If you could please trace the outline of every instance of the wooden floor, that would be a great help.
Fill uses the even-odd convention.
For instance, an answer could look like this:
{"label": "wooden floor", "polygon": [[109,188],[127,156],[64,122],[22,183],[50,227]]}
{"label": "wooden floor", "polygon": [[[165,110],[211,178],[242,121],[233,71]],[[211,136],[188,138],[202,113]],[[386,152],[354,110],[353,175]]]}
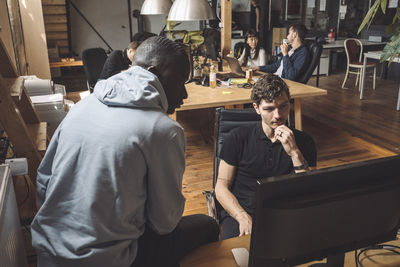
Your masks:
{"label": "wooden floor", "polygon": [[[344,90],[340,88],[345,75],[337,74],[320,78],[320,87],[328,90],[328,95],[306,99],[302,102],[303,118],[303,130],[312,136],[316,142],[318,153],[318,168],[322,168],[399,154],[400,150],[400,112],[395,110],[399,86],[397,82],[377,79],[377,91],[371,90],[372,86],[366,80],[365,100],[360,101],[358,91],[354,86],[355,80],[349,78],[348,85],[349,89]],[[183,191],[186,198],[185,215],[197,213],[207,213],[206,201],[201,191],[212,189],[213,159],[213,119],[211,110],[200,110],[198,111],[188,111],[178,114],[178,121],[184,126],[187,139],[186,166],[183,184]],[[315,85],[315,81],[311,78],[309,85]]]}

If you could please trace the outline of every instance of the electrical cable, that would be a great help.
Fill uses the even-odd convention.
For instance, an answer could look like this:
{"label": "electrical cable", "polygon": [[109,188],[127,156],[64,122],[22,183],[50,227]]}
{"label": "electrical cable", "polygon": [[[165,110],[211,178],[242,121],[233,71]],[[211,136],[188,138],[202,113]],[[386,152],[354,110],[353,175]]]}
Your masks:
{"label": "electrical cable", "polygon": [[400,250],[400,246],[392,245],[377,245],[373,246],[367,247],[359,250],[361,251],[357,253],[357,250],[355,250],[355,261],[356,267],[363,267],[363,265],[360,261],[360,256],[365,252],[371,250],[386,250],[398,255],[400,255],[400,251],[395,250],[398,249]]}
{"label": "electrical cable", "polygon": [[23,175],[24,180],[26,189],[26,195],[24,199],[19,203],[17,203],[18,208],[19,207],[23,205],[29,198],[30,194],[30,187],[26,177],[26,175]]}

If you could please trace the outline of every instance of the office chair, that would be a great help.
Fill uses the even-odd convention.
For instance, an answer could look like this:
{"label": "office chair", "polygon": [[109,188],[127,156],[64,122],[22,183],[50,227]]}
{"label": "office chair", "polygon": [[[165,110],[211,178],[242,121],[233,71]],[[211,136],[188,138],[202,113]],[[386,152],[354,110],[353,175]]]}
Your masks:
{"label": "office chair", "polygon": [[246,47],[246,43],[244,42],[239,42],[235,44],[233,53],[235,58],[239,58],[244,51],[245,47]]}
{"label": "office chair", "polygon": [[257,114],[253,108],[241,109],[234,109],[216,108],[215,125],[215,132],[214,155],[213,178],[213,189],[210,191],[204,191],[203,193],[206,197],[207,206],[208,210],[208,215],[214,218],[218,223],[220,219],[220,213],[223,209],[216,199],[214,189],[217,181],[218,175],[218,171],[220,159],[220,153],[225,139],[229,132],[235,128],[242,126],[249,126],[253,124],[258,123],[261,119],[260,115]]}
{"label": "office chair", "polygon": [[103,48],[88,48],[90,49],[85,49],[82,53],[82,57],[84,69],[85,73],[87,77],[87,85],[89,91],[93,93],[93,89],[102,71],[105,62],[107,58],[107,54]]}
{"label": "office chair", "polygon": [[[363,46],[360,40],[353,38],[345,39],[344,43],[347,59],[347,67],[345,77],[342,86],[343,90],[348,76],[348,74],[356,74],[357,76],[355,85],[357,85],[359,81],[359,90],[360,90],[362,75],[363,63],[362,59],[363,53]],[[376,69],[376,64],[372,62],[367,62],[366,69],[373,68],[373,88],[375,91]],[[357,51],[359,47],[359,55],[357,59]],[[356,71],[349,70],[351,69],[349,68],[356,69]]]}
{"label": "office chair", "polygon": [[[316,67],[319,65],[320,61],[320,57],[322,53],[323,48],[321,43],[319,42],[314,41],[310,42],[306,42],[305,44],[307,47],[311,56],[311,59],[309,65],[302,76],[296,80],[296,81],[304,84],[307,84],[308,81],[312,75]],[[289,114],[288,123],[290,126],[294,127],[294,119],[293,108],[291,108],[291,110]],[[319,85],[319,77],[317,77],[316,82],[316,87],[320,86]],[[295,100],[291,99],[290,100],[291,105],[293,105]]]}
{"label": "office chair", "polygon": [[307,83],[313,73],[315,69],[319,64],[322,51],[323,48],[321,44],[316,42],[312,42],[310,43],[306,43],[306,45],[308,49],[311,56],[311,59],[309,65],[303,75],[297,81],[304,84],[308,84]]}

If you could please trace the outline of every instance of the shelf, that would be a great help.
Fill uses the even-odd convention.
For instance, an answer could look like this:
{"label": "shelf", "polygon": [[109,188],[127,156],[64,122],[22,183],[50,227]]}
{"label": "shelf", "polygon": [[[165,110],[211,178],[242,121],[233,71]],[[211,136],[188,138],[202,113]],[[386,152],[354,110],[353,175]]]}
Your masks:
{"label": "shelf", "polygon": [[38,151],[42,156],[44,156],[47,146],[47,122],[39,122],[41,123],[27,124],[28,131],[31,138],[34,143],[35,144]]}
{"label": "shelf", "polygon": [[20,77],[14,78],[5,78],[4,80],[7,87],[9,88],[11,97],[15,100],[13,101],[18,101],[22,98],[21,97],[24,87],[24,79],[21,75]]}

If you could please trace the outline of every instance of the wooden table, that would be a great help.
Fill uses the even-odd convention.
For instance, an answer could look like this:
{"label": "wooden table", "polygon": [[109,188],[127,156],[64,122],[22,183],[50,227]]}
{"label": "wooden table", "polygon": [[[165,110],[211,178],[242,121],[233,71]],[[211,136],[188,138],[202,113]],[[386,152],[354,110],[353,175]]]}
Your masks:
{"label": "wooden table", "polygon": [[[186,87],[188,94],[188,98],[184,100],[184,104],[180,108],[175,111],[179,112],[189,110],[235,105],[240,105],[253,102],[250,100],[251,89],[218,87],[214,88],[201,86],[194,83],[188,83]],[[291,96],[294,100],[295,124],[296,129],[302,130],[301,107],[301,99],[305,97],[310,97],[326,95],[327,91],[326,90],[288,80],[285,81],[289,87]],[[176,113],[172,117],[176,119]]]}
{"label": "wooden table", "polygon": [[[233,267],[237,266],[231,251],[234,248],[245,248],[249,251],[250,243],[250,235],[233,238],[209,244],[202,247],[192,252],[180,262],[180,267]],[[362,260],[363,267],[376,267],[380,266],[391,267],[396,267],[400,266],[400,256],[383,250],[376,250],[372,251],[366,252],[359,258]],[[347,252],[345,258],[345,267],[355,267],[354,252]],[[387,243],[390,244],[400,246],[400,240],[398,240]],[[298,266],[304,267],[308,267],[311,263],[307,263]]]}
{"label": "wooden table", "polygon": [[[336,40],[332,42],[328,42],[324,44],[323,45],[323,49],[338,49],[343,48],[344,50],[344,43],[345,39],[341,39],[343,40]],[[368,40],[364,39],[360,39],[360,40],[364,47],[365,46],[371,46],[384,45],[387,43],[385,42],[372,42]]]}
{"label": "wooden table", "polygon": [[[171,117],[176,120],[176,112],[182,112],[186,110],[191,110],[207,108],[212,108],[224,106],[240,105],[248,103],[251,103],[250,94],[252,89],[234,88],[226,88],[218,87],[214,88],[206,87],[192,83],[188,83],[186,87],[188,94],[188,98],[184,100],[184,103]],[[312,97],[326,95],[328,91],[322,89],[288,80],[285,80],[289,87],[291,96],[294,100],[295,124],[296,129],[302,130],[301,105],[301,99],[305,97]],[[88,91],[76,92],[68,93],[68,98],[76,102],[83,98],[83,94],[88,95]]]}
{"label": "wooden table", "polygon": [[[360,100],[364,99],[363,98],[364,92],[364,85],[367,59],[369,58],[376,59],[380,60],[382,52],[383,51],[372,51],[374,52],[370,52],[364,53],[364,57],[361,80],[360,83],[361,83],[360,94]],[[400,109],[400,87],[399,85],[398,97],[396,110],[399,111]],[[399,57],[395,57],[397,58],[394,58],[393,62],[398,63],[400,63],[400,59]]]}
{"label": "wooden table", "polygon": [[50,68],[68,67],[83,66],[83,61],[81,60],[76,60],[72,61],[66,61],[50,62]]}

